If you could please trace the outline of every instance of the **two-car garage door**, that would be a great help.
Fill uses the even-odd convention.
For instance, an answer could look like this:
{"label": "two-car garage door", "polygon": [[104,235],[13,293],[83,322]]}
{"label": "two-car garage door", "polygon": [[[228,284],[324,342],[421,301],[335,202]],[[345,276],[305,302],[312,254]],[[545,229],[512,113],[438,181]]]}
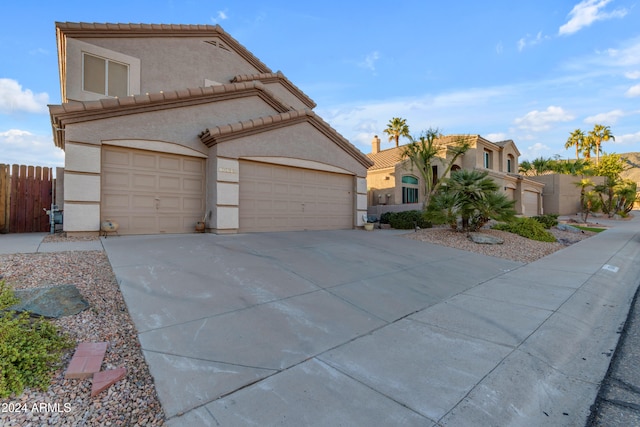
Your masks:
{"label": "two-car garage door", "polygon": [[[189,233],[194,231],[195,223],[203,218],[205,211],[205,159],[194,157],[113,146],[103,145],[102,151],[101,218],[113,220],[119,224],[121,234]],[[240,161],[239,186],[239,232],[306,230],[351,229],[354,222],[353,176],[345,174],[249,161]]]}
{"label": "two-car garage door", "polygon": [[195,231],[195,223],[203,218],[205,211],[205,159],[187,156],[103,145],[102,153],[101,218],[113,220],[120,225],[119,233],[128,234],[188,233]]}
{"label": "two-car garage door", "polygon": [[351,175],[241,160],[239,180],[239,220],[240,232],[306,230],[349,229],[353,227],[354,217],[353,177]]}

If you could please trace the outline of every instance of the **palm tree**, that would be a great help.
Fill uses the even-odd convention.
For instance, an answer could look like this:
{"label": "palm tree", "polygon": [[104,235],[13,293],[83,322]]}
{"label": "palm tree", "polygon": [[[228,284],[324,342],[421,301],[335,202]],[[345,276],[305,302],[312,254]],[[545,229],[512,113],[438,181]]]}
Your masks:
{"label": "palm tree", "polygon": [[[439,158],[445,167],[441,175],[444,176],[448,175],[456,160],[467,151],[471,146],[471,138],[467,136],[463,136],[455,137],[446,144],[442,142],[442,136],[438,129],[430,128],[421,135],[417,141],[411,138],[412,142],[404,146],[401,153],[401,158],[410,160],[412,170],[416,169],[423,179],[425,187],[423,191],[424,199],[423,207],[428,206],[432,195],[437,191],[442,180],[433,176],[433,164],[435,160]],[[444,151],[444,157],[437,156]]]}
{"label": "palm tree", "polygon": [[394,140],[397,148],[399,145],[399,138],[402,137],[410,138],[409,127],[406,123],[406,119],[395,117],[389,121],[386,129],[383,132],[389,135],[388,142]]}
{"label": "palm tree", "polygon": [[579,129],[575,129],[570,135],[568,139],[565,144],[565,150],[575,146],[576,154],[576,160],[579,160],[579,152],[582,147],[584,143],[585,136],[583,131]]}
{"label": "palm tree", "polygon": [[514,217],[515,213],[513,207],[515,202],[508,199],[506,195],[499,191],[499,187],[493,179],[489,177],[487,171],[463,169],[452,173],[450,178],[446,179],[438,192],[433,197],[433,203],[428,206],[426,213],[427,219],[435,223],[449,223],[453,228],[453,215],[460,218],[463,231],[469,232],[478,230],[491,219],[506,221]]}
{"label": "palm tree", "polygon": [[589,136],[593,142],[596,154],[596,165],[599,165],[599,160],[600,146],[603,141],[607,141],[611,139],[615,141],[615,137],[611,132],[610,127],[598,124],[595,124],[593,130],[589,132]]}

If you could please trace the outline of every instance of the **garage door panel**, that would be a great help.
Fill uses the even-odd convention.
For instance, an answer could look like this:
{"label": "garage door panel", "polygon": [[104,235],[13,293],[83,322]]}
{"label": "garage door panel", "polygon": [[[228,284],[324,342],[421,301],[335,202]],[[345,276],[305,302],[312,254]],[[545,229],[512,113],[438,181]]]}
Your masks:
{"label": "garage door panel", "polygon": [[182,190],[189,193],[200,194],[204,191],[204,183],[202,179],[194,179],[184,178],[182,182]]}
{"label": "garage door panel", "polygon": [[162,192],[175,192],[181,190],[181,181],[180,177],[162,176],[158,178],[158,190]]}
{"label": "garage door panel", "polygon": [[264,164],[246,161],[240,161],[240,231],[269,231],[339,229],[352,228],[353,224],[353,177],[349,175],[276,165]]}
{"label": "garage door panel", "polygon": [[119,233],[126,234],[184,233],[194,231],[195,222],[201,219],[204,213],[205,205],[204,195],[205,191],[205,159],[119,147],[114,147],[103,145],[101,217],[115,220],[120,226]]}
{"label": "garage door panel", "polygon": [[165,171],[181,172],[181,159],[173,157],[159,156],[159,168]]}
{"label": "garage door panel", "polygon": [[129,181],[129,188],[134,189],[138,191],[151,190],[156,190],[156,183],[157,177],[154,175],[133,173]]}
{"label": "garage door panel", "polygon": [[106,175],[102,177],[102,182],[103,188],[114,188],[119,189],[128,188],[129,186],[130,178],[127,172],[123,173]]}
{"label": "garage door panel", "polygon": [[132,157],[131,166],[138,169],[157,169],[157,155],[152,154],[148,154],[140,152],[133,152]]}
{"label": "garage door panel", "polygon": [[193,160],[185,158],[184,160],[183,158],[183,171],[190,173],[192,173],[199,174],[204,173],[204,162],[198,159],[199,160]]}

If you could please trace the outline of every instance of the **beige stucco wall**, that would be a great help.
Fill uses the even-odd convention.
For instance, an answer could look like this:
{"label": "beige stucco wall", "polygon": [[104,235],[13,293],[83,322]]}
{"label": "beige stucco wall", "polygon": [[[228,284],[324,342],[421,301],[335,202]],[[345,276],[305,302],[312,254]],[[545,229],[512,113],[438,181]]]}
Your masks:
{"label": "beige stucco wall", "polygon": [[276,111],[257,96],[251,96],[242,98],[179,108],[161,110],[91,121],[78,124],[67,124],[65,135],[67,141],[80,141],[84,143],[99,144],[104,140],[121,139],[136,139],[165,141],[186,146],[201,153],[206,154],[207,148],[200,140],[198,134],[208,128],[248,120],[256,117],[276,114]]}
{"label": "beige stucco wall", "polygon": [[[545,213],[563,215],[574,215],[581,211],[580,204],[580,188],[576,184],[584,177],[580,176],[576,176],[560,174],[548,174],[550,175],[535,176],[527,177],[531,180],[545,184],[543,194],[543,198],[545,209]],[[604,184],[605,178],[603,177],[588,177],[597,185]]]}
{"label": "beige stucco wall", "polygon": [[[208,41],[221,42],[217,37],[158,37],[154,38],[88,38],[79,40],[67,39],[68,52],[77,42],[86,43],[138,59],[140,63],[140,82],[139,93],[149,93],[186,88],[203,87],[205,79],[228,84],[235,75],[258,73],[259,70],[247,62],[240,56],[234,52],[205,42]],[[68,78],[69,84],[78,84]],[[71,72],[69,67],[67,74]]]}
{"label": "beige stucco wall", "polygon": [[308,122],[301,122],[285,127],[271,129],[264,132],[250,135],[219,143],[217,147],[217,156],[228,158],[241,158],[261,156],[268,157],[282,157],[307,160],[337,167],[358,177],[366,177],[367,168],[361,164]]}

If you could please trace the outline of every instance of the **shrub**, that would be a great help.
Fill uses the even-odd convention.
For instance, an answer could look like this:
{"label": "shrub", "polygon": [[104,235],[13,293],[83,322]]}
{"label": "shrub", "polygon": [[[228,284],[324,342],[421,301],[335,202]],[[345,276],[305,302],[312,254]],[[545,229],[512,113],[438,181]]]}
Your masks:
{"label": "shrub", "polygon": [[413,229],[416,225],[421,228],[429,228],[433,225],[424,219],[422,211],[414,210],[410,210],[412,211],[407,211],[390,213],[388,220],[392,228],[397,229]]}
{"label": "shrub", "polygon": [[544,228],[549,229],[557,225],[558,225],[558,215],[556,214],[544,214],[546,215],[542,215],[533,217],[533,219],[537,221],[542,224]]}
{"label": "shrub", "polygon": [[392,213],[390,212],[384,212],[380,217],[380,223],[383,224],[389,224],[389,219]]}
{"label": "shrub", "polygon": [[533,218],[515,218],[514,220],[507,223],[499,223],[492,227],[495,229],[510,232],[532,240],[535,240],[545,242],[556,242],[555,238],[552,234],[545,230],[542,224]]}
{"label": "shrub", "polygon": [[4,282],[0,280],[0,397],[5,398],[14,394],[18,397],[26,387],[38,388],[45,391],[49,386],[53,371],[59,367],[62,354],[65,349],[72,347],[73,343],[66,335],[61,335],[57,327],[43,318],[31,319],[27,312],[17,314],[7,308],[18,302],[12,290]]}

